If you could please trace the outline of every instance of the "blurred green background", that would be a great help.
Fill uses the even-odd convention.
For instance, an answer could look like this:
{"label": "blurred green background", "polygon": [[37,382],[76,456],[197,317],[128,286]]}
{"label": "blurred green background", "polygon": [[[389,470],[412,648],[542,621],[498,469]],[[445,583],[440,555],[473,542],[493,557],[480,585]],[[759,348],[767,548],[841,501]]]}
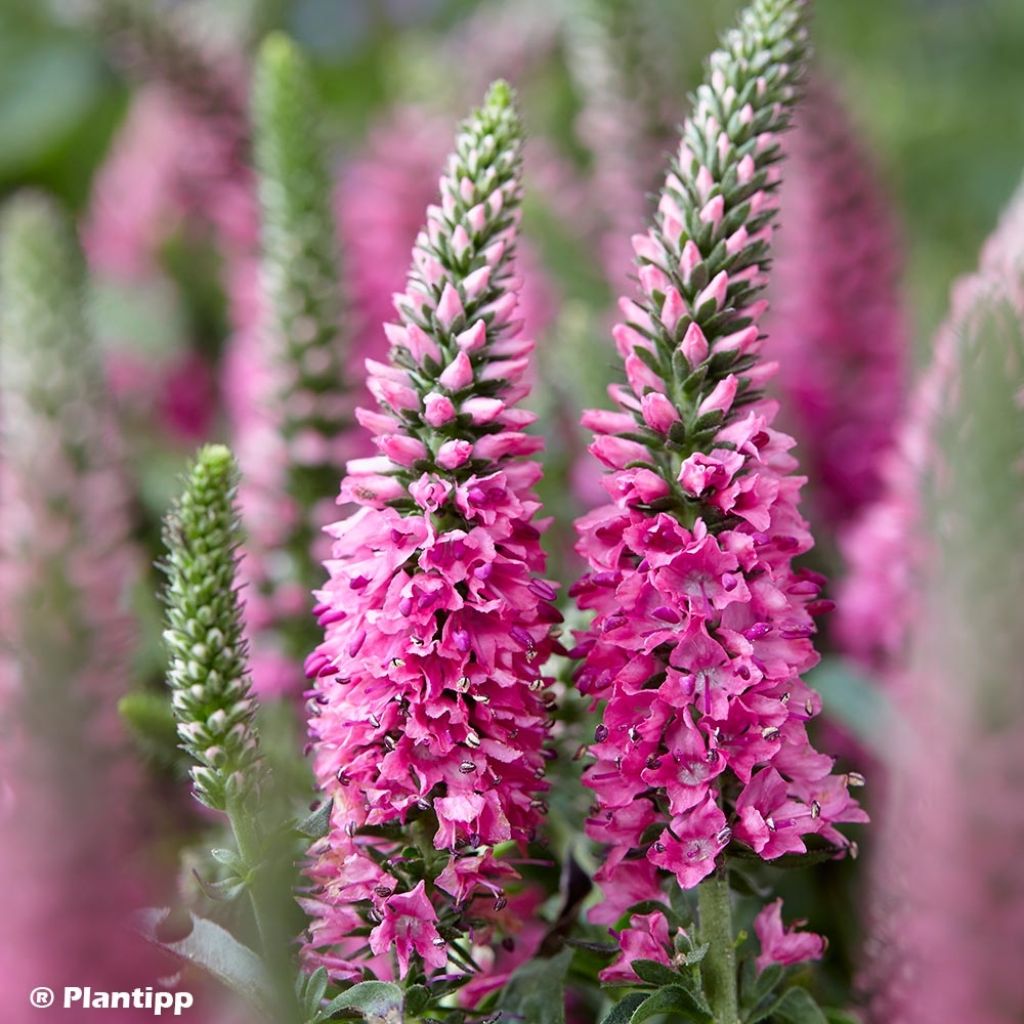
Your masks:
{"label": "blurred green background", "polygon": [[[903,216],[909,260],[908,283],[920,345],[941,317],[951,279],[973,265],[978,247],[1017,182],[1024,162],[1024,4],[1019,0],[818,0],[816,33],[821,59],[839,80],[855,116],[875,150],[884,180]],[[0,0],[0,192],[28,183],[43,184],[80,208],[87,199],[90,181],[125,110],[129,86],[109,62],[100,41],[83,24],[82,9],[90,0]],[[211,31],[240,42],[275,24],[286,27],[311,51],[318,65],[340,144],[362,135],[376,108],[416,78],[418,58],[430,62],[444,31],[482,6],[499,14],[509,3],[479,0],[201,0],[191,3]],[[692,84],[716,33],[729,23],[738,4],[733,0],[641,0],[678,59],[679,80]],[[525,83],[550,118],[571,117],[571,101],[559,94],[565,83],[547,76],[542,83]],[[437,82],[437,67],[423,81]]]}

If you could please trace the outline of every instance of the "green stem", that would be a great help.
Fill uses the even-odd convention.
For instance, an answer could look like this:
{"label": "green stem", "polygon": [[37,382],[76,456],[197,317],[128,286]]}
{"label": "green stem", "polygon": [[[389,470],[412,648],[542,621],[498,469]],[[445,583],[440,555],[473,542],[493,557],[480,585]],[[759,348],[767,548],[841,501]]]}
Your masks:
{"label": "green stem", "polygon": [[251,807],[243,798],[228,796],[225,809],[248,881],[246,886],[257,928],[262,954],[280,1003],[279,1012],[283,1021],[297,1022],[302,1018],[294,997],[294,969],[288,949],[288,938],[283,932],[279,909],[280,903],[269,890],[264,851],[259,829]]}
{"label": "green stem", "polygon": [[264,955],[269,955],[272,938],[269,923],[260,893],[261,883],[258,874],[261,859],[259,838],[253,817],[242,800],[235,798],[228,798],[226,807],[226,811],[236,843],[239,855],[249,878],[247,887]]}
{"label": "green stem", "polygon": [[698,886],[698,901],[701,937],[710,946],[701,966],[706,993],[713,1012],[716,1024],[738,1024],[739,1018],[736,978],[736,957],[732,921],[731,897],[728,879],[728,869],[723,866]]}

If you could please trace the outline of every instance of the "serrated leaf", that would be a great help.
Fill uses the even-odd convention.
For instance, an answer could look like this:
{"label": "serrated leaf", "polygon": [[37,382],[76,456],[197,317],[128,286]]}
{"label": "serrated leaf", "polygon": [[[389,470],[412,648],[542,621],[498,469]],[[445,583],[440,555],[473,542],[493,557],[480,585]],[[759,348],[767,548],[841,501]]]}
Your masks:
{"label": "serrated leaf", "polygon": [[368,1024],[403,1024],[404,1013],[403,990],[399,985],[390,982],[366,981],[358,983],[330,1002],[322,1012],[320,1020],[327,1020],[343,1009],[353,1009],[359,1012]]}
{"label": "serrated leaf", "polygon": [[795,987],[787,990],[773,1008],[771,1014],[772,1019],[782,1024],[829,1024],[826,1016],[806,989]]}
{"label": "serrated leaf", "polygon": [[326,800],[303,819],[295,824],[295,830],[312,839],[319,839],[328,834],[330,826],[330,819],[332,807],[332,801]]}
{"label": "serrated leaf", "polygon": [[645,993],[631,993],[613,1007],[607,1016],[603,1019],[602,1024],[629,1024],[635,1011],[649,996]]}
{"label": "serrated leaf", "polygon": [[656,986],[666,986],[679,985],[682,979],[680,975],[669,967],[655,960],[639,959],[630,963],[635,974],[642,980]]}
{"label": "serrated leaf", "polygon": [[630,1024],[639,1024],[652,1018],[668,1013],[680,1015],[690,1022],[706,1022],[712,1020],[711,1016],[702,1009],[692,994],[682,987],[670,986],[659,990],[648,997],[634,1012],[630,1020]]}
{"label": "serrated leaf", "polygon": [[535,1024],[565,1024],[565,980],[574,952],[568,947],[551,959],[535,959],[520,966],[511,976],[498,1001],[498,1008],[507,1012],[510,1018],[517,1018]]}
{"label": "serrated leaf", "polygon": [[157,930],[170,914],[170,908],[146,908],[137,915],[138,930],[147,940],[186,962],[198,966],[240,995],[262,1012],[269,1012],[274,1002],[270,984],[265,975],[263,965],[258,955],[219,925],[190,913],[192,929],[187,936],[177,941],[165,942],[158,939]]}

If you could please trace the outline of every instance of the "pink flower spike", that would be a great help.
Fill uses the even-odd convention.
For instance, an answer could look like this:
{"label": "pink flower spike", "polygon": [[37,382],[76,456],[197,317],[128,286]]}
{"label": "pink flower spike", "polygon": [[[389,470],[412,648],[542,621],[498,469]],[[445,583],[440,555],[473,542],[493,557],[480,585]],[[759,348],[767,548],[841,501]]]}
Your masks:
{"label": "pink flower spike", "polygon": [[[635,297],[620,302],[627,327],[615,330],[628,382],[608,388],[617,409],[585,417],[595,436],[590,450],[608,469],[601,482],[611,501],[579,519],[577,551],[588,567],[570,592],[587,624],[576,633],[577,687],[602,712],[582,781],[595,795],[586,833],[605,848],[597,878],[606,901],[591,918],[614,922],[633,901],[663,902],[667,884],[692,889],[713,873],[733,835],[764,861],[804,848],[803,837],[816,834],[841,853],[846,843],[836,824],[863,820],[842,779],[807,740],[807,721],[818,713],[821,702],[801,678],[818,660],[812,642],[820,584],[793,564],[813,543],[798,506],[800,485],[790,439],[772,426],[778,409],[761,388],[772,366],[758,357],[762,297],[771,257],[771,174],[799,87],[806,34],[802,1],[785,0],[778,46],[764,53],[758,18],[743,19],[710,61],[710,80],[697,91],[677,164],[668,175],[649,236],[650,252],[678,253],[683,298],[732,239],[735,280],[723,269],[686,306],[693,321],[684,333],[657,274],[643,274]],[[766,193],[759,211],[743,202],[727,217],[719,197],[732,189],[742,166]],[[625,931],[618,938],[625,955],[608,976],[627,981],[629,955],[658,959],[658,943]],[[744,163],[750,133],[735,133],[746,100],[763,141]],[[688,451],[680,455],[675,418],[687,425]],[[675,237],[677,227],[701,224],[701,231]],[[685,359],[663,357],[678,346]],[[745,356],[739,366],[729,352]]]}
{"label": "pink flower spike", "polygon": [[[324,563],[329,579],[315,595],[323,639],[309,660],[312,679],[308,720],[314,775],[332,810],[330,831],[310,849],[308,896],[302,902],[313,920],[301,955],[310,969],[322,964],[337,981],[437,975],[449,966],[437,922],[444,919],[464,943],[491,955],[492,936],[460,913],[471,903],[475,920],[516,877],[504,846],[524,847],[542,827],[549,718],[545,665],[556,648],[554,591],[543,578],[541,505],[532,489],[541,473],[532,456],[543,441],[521,431],[534,415],[515,403],[529,392],[525,370],[533,342],[517,337],[518,278],[514,266],[520,192],[521,131],[508,86],[498,82],[481,108],[464,123],[442,181],[440,209],[430,209],[416,245],[415,267],[437,266],[441,278],[429,289],[414,267],[399,307],[407,342],[419,331],[444,355],[407,370],[397,345],[392,363],[372,365],[369,385],[383,408],[370,427],[401,425],[378,433],[375,441],[390,457],[353,463],[340,492],[353,506],[328,531],[333,546]],[[432,807],[437,819],[429,839],[447,865],[412,850],[406,825],[412,812]],[[407,871],[428,881],[405,893]]]}
{"label": "pink flower spike", "polygon": [[782,920],[782,900],[778,899],[764,908],[755,918],[754,929],[761,946],[761,952],[755,961],[758,972],[773,964],[787,966],[822,958],[827,947],[826,939],[814,933],[796,931],[802,922],[797,922],[788,929],[784,928]]}

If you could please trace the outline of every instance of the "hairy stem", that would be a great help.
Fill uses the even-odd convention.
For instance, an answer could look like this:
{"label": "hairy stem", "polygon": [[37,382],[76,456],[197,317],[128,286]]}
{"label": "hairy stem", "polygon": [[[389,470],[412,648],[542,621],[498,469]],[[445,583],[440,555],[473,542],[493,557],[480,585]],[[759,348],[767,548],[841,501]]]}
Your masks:
{"label": "hairy stem", "polygon": [[702,964],[702,975],[707,996],[714,1014],[716,1024],[738,1024],[739,1019],[736,980],[736,959],[732,920],[731,897],[728,879],[728,869],[722,866],[698,887],[699,916],[702,939],[710,945]]}

